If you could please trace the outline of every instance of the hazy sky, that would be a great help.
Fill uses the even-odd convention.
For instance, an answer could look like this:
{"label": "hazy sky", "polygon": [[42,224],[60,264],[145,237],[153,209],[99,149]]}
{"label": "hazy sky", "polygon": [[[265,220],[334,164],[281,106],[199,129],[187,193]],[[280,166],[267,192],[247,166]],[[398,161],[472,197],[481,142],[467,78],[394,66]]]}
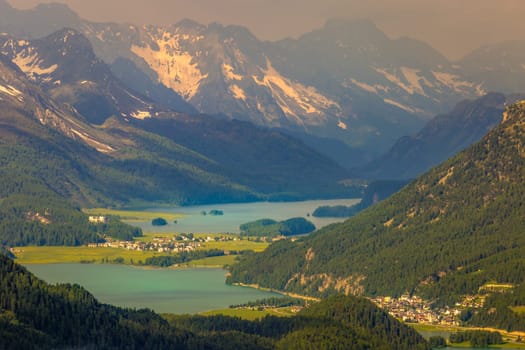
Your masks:
{"label": "hazy sky", "polygon": [[[391,37],[407,36],[423,40],[450,58],[455,59],[484,44],[508,40],[525,39],[525,0],[53,0],[66,3],[84,18],[96,21],[128,22],[138,24],[172,24],[186,17],[205,24],[216,21],[225,24],[239,24],[247,27],[260,39],[276,40],[289,36],[293,37],[319,27],[329,18],[371,19]],[[53,2],[48,0],[8,0],[14,7],[29,8],[40,2]]]}

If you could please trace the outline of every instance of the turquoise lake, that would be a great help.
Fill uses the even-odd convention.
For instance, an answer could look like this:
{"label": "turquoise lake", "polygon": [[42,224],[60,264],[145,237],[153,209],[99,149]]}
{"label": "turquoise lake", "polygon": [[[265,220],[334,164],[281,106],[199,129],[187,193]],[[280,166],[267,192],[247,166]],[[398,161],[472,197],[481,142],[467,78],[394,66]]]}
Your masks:
{"label": "turquoise lake", "polygon": [[[171,207],[151,208],[143,209],[144,211],[181,213],[185,216],[181,218],[175,223],[171,222],[164,226],[152,226],[151,222],[133,223],[132,224],[141,228],[146,232],[174,232],[197,233],[238,233],[241,224],[263,218],[270,218],[278,221],[296,217],[303,217],[313,222],[318,229],[329,224],[344,221],[344,218],[317,218],[310,215],[318,206],[325,206],[344,205],[349,206],[358,203],[360,199],[337,199],[335,200],[315,200],[295,202],[266,202],[244,203],[222,204],[181,207]],[[212,210],[220,210],[225,214],[220,216],[206,215],[202,215],[202,211],[208,213]]]}
{"label": "turquoise lake", "polygon": [[[28,269],[40,278],[50,283],[76,283],[84,287],[102,302],[124,307],[141,308],[149,308],[161,313],[194,313],[227,307],[231,305],[279,295],[275,293],[265,292],[245,287],[229,286],[225,284],[225,269],[145,269],[127,266],[103,264],[42,264],[40,265],[27,265]],[[228,232],[235,233],[239,232],[239,224],[262,218],[271,218],[277,220],[282,220],[294,217],[305,217],[312,221],[319,228],[335,222],[343,221],[343,218],[316,218],[309,216],[317,207],[324,205],[351,205],[357,203],[360,199],[345,199],[343,200],[317,200],[297,202],[265,202],[211,205],[165,208],[152,208],[143,210],[181,213],[186,215],[176,223],[171,223],[163,227],[153,227],[150,222],[134,223],[146,231],[165,232],[221,233]],[[203,211],[207,212],[214,210],[223,210],[224,216],[201,215]]]}
{"label": "turquoise lake", "polygon": [[[94,294],[99,301],[123,307],[142,308],[146,307],[160,313],[196,313],[209,310],[225,308],[231,305],[281,295],[276,293],[267,292],[245,287],[229,286],[224,283],[225,271],[221,269],[160,269],[150,270],[121,265],[99,264],[44,264],[40,265],[25,265],[28,269],[39,277],[50,283],[78,283]],[[427,338],[432,335],[441,335],[446,337],[448,333],[420,332]],[[470,350],[475,348],[460,348],[464,350]],[[444,350],[459,349],[449,347]]]}
{"label": "turquoise lake", "polygon": [[35,275],[49,283],[76,283],[83,286],[95,296],[101,302],[123,307],[140,308],[149,308],[160,313],[196,313],[216,309],[226,308],[232,305],[280,295],[276,293],[266,292],[246,287],[230,286],[225,284],[225,270],[205,268],[201,269],[145,269],[122,265],[100,264],[38,264],[40,265],[25,265]]}
{"label": "turquoise lake", "polygon": [[[225,270],[205,268],[179,269],[146,269],[121,265],[99,264],[42,264],[40,265],[25,265],[29,270],[49,283],[78,283],[95,295],[99,301],[117,306],[137,308],[149,308],[160,313],[196,313],[216,309],[226,308],[231,305],[281,295],[276,293],[267,292],[245,287],[229,286],[225,284]],[[153,227],[148,221],[137,225],[146,231],[165,232],[194,232],[221,233],[225,232],[238,233],[240,224],[262,218],[271,218],[277,220],[282,220],[294,217],[304,217],[312,221],[319,228],[332,223],[345,221],[341,218],[315,218],[309,215],[320,205],[351,205],[357,203],[360,199],[343,199],[341,200],[320,200],[297,202],[271,203],[267,202],[232,204],[224,204],[167,208],[149,208],[143,210],[181,213],[186,216],[178,220],[177,224],[171,223],[164,227]],[[202,211],[215,210],[223,210],[224,216],[201,215]],[[422,332],[427,337],[436,333]],[[467,350],[472,348],[461,348]]]}

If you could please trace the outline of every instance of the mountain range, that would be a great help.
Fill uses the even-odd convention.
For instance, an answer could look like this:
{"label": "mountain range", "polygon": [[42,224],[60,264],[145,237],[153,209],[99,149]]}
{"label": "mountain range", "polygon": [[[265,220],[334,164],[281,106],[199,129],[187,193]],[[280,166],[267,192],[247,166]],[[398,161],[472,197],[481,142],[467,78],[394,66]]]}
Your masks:
{"label": "mountain range", "polygon": [[278,131],[256,126],[247,122],[197,114],[191,115],[166,109],[122,84],[103,61],[97,59],[84,35],[70,29],[63,29],[44,38],[32,40],[19,40],[7,35],[0,35],[0,158],[2,178],[0,211],[3,245],[46,244],[74,245],[97,241],[98,237],[78,207],[93,206],[118,206],[149,202],[163,202],[175,204],[209,203],[349,196],[358,196],[359,188],[344,185],[349,173],[335,162],[319,154],[301,142]]}
{"label": "mountain range", "polygon": [[400,138],[385,154],[364,166],[360,168],[358,172],[362,177],[372,179],[413,179],[477,142],[500,122],[506,105],[510,105],[517,100],[523,99],[523,95],[505,95],[497,93],[490,93],[474,100],[464,100],[457,104],[450,113],[440,114],[430,120],[420,131],[413,135]]}
{"label": "mountain range", "polygon": [[[250,121],[260,125],[287,129],[295,133],[334,138],[371,155],[377,155],[387,150],[399,137],[415,133],[428,120],[437,113],[446,112],[460,100],[479,97],[487,91],[521,92],[524,70],[520,61],[523,51],[518,43],[502,44],[508,55],[497,56],[502,47],[488,47],[475,51],[458,62],[452,62],[424,43],[407,38],[391,39],[369,21],[328,21],[325,26],[297,38],[271,42],[260,41],[243,27],[215,24],[204,25],[188,20],[168,26],[143,26],[109,23],[95,23],[84,20],[63,5],[44,4],[30,10],[16,10],[4,0],[0,3],[0,30],[19,38],[34,38],[50,34],[63,27],[74,28],[89,39],[97,56],[109,65],[114,74],[134,90],[156,102],[176,110],[189,112],[193,109],[203,113]],[[351,165],[361,165],[361,159]]]}
{"label": "mountain range", "polygon": [[[141,188],[157,188],[147,198],[166,199],[170,197],[176,202],[200,201],[199,194],[188,191],[208,188],[202,181],[215,183],[219,188],[229,188],[250,194],[246,198],[256,199],[261,194],[280,193],[293,197],[299,187],[305,188],[313,185],[311,195],[322,187],[335,194],[337,186],[330,190],[329,182],[335,183],[346,178],[347,172],[334,162],[323,157],[296,140],[279,132],[257,127],[245,122],[201,115],[189,115],[164,109],[157,104],[124,86],[112,73],[108,66],[94,55],[89,42],[78,32],[68,29],[64,29],[47,37],[31,41],[14,39],[5,35],[0,37],[0,52],[8,56],[26,75],[25,79],[13,72],[3,86],[9,86],[19,91],[19,106],[46,116],[47,106],[40,106],[40,102],[47,101],[58,114],[48,125],[55,126],[62,134],[93,147],[110,159],[113,165],[117,161],[131,164],[119,164],[125,169],[129,169],[132,162],[146,162],[132,172],[144,182],[152,176],[161,182]],[[186,200],[176,196],[168,189],[185,188],[178,183],[177,178],[187,184],[200,182],[200,186],[189,185]],[[31,103],[24,99],[24,91],[30,88],[39,91],[40,97]],[[215,201],[228,200],[228,196],[221,190],[225,199],[215,196]],[[15,70],[14,65],[6,66],[4,70]],[[131,188],[123,193],[131,194],[137,190]]]}
{"label": "mountain range", "polygon": [[394,195],[341,224],[332,225],[294,242],[286,241],[275,243],[262,253],[247,257],[238,264],[231,267],[230,282],[238,282],[292,292],[323,296],[335,293],[396,296],[405,293],[418,294],[436,302],[453,305],[467,295],[474,295],[488,283],[503,283],[518,288],[525,278],[525,242],[522,230],[524,225],[523,208],[524,184],[525,101],[506,107],[501,123],[479,142],[423,175]]}

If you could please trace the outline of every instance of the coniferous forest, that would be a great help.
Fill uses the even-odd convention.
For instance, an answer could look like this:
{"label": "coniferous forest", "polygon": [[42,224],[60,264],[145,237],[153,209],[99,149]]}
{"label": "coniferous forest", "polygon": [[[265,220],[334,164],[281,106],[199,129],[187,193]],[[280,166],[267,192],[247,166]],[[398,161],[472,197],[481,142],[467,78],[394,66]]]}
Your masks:
{"label": "coniferous forest", "polygon": [[343,291],[359,294],[399,296],[404,293],[417,294],[434,301],[436,305],[453,305],[466,295],[475,293],[488,282],[503,283],[519,286],[525,278],[525,245],[523,208],[525,195],[524,178],[525,161],[522,150],[525,139],[525,105],[521,103],[508,107],[505,121],[488,134],[482,141],[411,183],[390,198],[366,210],[343,223],[329,226],[295,242],[287,241],[274,243],[263,253],[243,256],[240,263],[231,267],[230,281],[319,296],[324,296]]}
{"label": "coniferous forest", "polygon": [[0,348],[11,349],[81,348],[94,349],[287,349],[293,344],[294,349],[430,349],[426,341],[414,330],[394,319],[367,300],[343,296],[335,296],[303,310],[292,318],[266,317],[258,321],[246,321],[236,318],[221,316],[210,317],[198,316],[171,316],[165,319],[151,311],[123,309],[99,303],[91,294],[78,285],[50,285],[40,280],[7,257],[0,255]]}
{"label": "coniferous forest", "polygon": [[[217,22],[206,25],[189,20],[160,25],[160,14],[183,15],[194,3],[169,12],[175,2],[122,2],[126,9],[104,7],[107,23],[84,19],[65,4],[45,4],[40,0],[33,10],[15,7],[16,0],[0,0],[0,349],[60,349],[333,350],[429,350],[457,343],[481,348],[519,340],[516,334],[499,334],[500,330],[525,332],[525,94],[525,47],[517,18],[525,9],[519,1],[484,2],[483,6],[430,4],[399,4],[383,0],[370,7],[304,0],[299,12],[291,0],[261,5],[253,18],[239,5],[232,12],[223,0],[219,6],[229,14],[243,13],[248,27]],[[156,268],[220,265],[229,272],[225,282],[281,292],[289,297],[248,302],[224,313],[260,318],[253,320],[228,316],[158,314],[152,310],[123,308],[102,303],[78,284],[48,284],[16,261],[31,261],[31,251],[78,252],[83,245],[98,252],[129,253],[102,257],[102,262],[135,264],[129,256],[142,256],[135,265]],[[216,226],[208,232],[193,232],[182,222],[191,211],[181,210],[166,220],[154,214],[144,232],[111,215],[90,217],[88,213],[116,213],[130,209],[257,202],[351,199],[363,198],[356,206],[325,206],[276,220],[250,217],[240,227],[240,240]],[[461,328],[446,341],[440,333],[427,341],[407,324],[412,322]],[[266,11],[271,11],[271,27],[283,40],[260,39],[253,23],[268,27]],[[230,220],[228,210],[200,209],[199,224],[212,219]],[[143,23],[111,23],[112,16],[135,11]],[[283,14],[292,36],[280,31],[277,15]],[[296,16],[311,11],[324,27]],[[70,254],[67,258],[94,264],[87,254]],[[160,11],[148,26],[146,8]],[[340,217],[342,221],[315,229],[329,221],[318,217]],[[147,283],[139,277],[142,286],[164,287],[163,281]],[[222,12],[201,4],[198,13]],[[191,271],[193,277],[206,284],[210,281]],[[98,11],[94,0],[85,6]]]}

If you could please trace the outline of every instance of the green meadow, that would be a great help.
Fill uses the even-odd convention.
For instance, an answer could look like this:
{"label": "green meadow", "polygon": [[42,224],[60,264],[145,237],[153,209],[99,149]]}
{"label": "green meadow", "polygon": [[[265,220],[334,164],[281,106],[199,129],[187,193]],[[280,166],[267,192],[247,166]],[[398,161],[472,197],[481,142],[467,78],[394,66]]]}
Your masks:
{"label": "green meadow", "polygon": [[521,314],[525,314],[525,306],[515,306],[513,307],[509,307],[516,313]]}
{"label": "green meadow", "polygon": [[[430,333],[434,332],[438,334],[445,332],[449,333],[460,332],[470,330],[477,330],[481,328],[462,327],[456,326],[433,325],[427,324],[412,324],[408,324],[417,331],[420,332]],[[505,342],[504,344],[492,345],[488,347],[491,349],[525,349],[525,343],[519,343],[515,341],[520,334],[523,337],[522,333],[518,332],[513,332],[509,333],[503,330],[499,330],[490,328],[485,330],[494,331],[499,331],[502,335]],[[461,343],[448,344],[452,349],[459,348],[463,348],[472,349],[470,342],[465,342]]]}
{"label": "green meadow", "polygon": [[200,314],[207,316],[221,315],[233,317],[238,317],[242,319],[249,320],[253,320],[260,319],[266,316],[270,316],[289,317],[294,316],[296,312],[294,308],[290,307],[280,308],[263,308],[261,309],[257,308],[241,307],[239,308],[231,308],[208,311]]}
{"label": "green meadow", "polygon": [[95,248],[91,248],[86,246],[75,247],[55,246],[28,246],[15,249],[16,261],[21,264],[39,264],[62,263],[93,263],[114,262],[123,259],[122,263],[128,264],[137,263],[142,260],[160,254],[153,252],[148,252],[132,251],[124,249],[99,247]]}
{"label": "green meadow", "polygon": [[222,256],[212,257],[190,261],[186,266],[191,267],[209,267],[211,268],[222,267],[226,265],[230,265],[234,263],[235,261],[236,256],[234,255],[224,255],[226,256]]}
{"label": "green meadow", "polygon": [[[27,246],[14,249],[18,264],[25,264],[73,263],[112,263],[137,264],[141,261],[145,261],[148,257],[165,255],[168,253],[160,253],[152,251],[134,251],[121,248],[113,248],[99,247],[93,248],[85,246],[74,247],[60,246]],[[231,251],[252,250],[258,252],[263,251],[269,243],[244,240],[233,240],[202,242],[198,250],[206,250],[217,249]],[[203,267],[221,267],[232,264],[236,258],[235,254],[222,256],[214,257],[190,261],[186,266],[192,267],[196,266]],[[151,241],[156,237],[169,237],[172,235],[166,234],[148,234],[139,239],[145,241]],[[194,235],[197,237],[224,237],[224,235],[209,234],[209,235]]]}

